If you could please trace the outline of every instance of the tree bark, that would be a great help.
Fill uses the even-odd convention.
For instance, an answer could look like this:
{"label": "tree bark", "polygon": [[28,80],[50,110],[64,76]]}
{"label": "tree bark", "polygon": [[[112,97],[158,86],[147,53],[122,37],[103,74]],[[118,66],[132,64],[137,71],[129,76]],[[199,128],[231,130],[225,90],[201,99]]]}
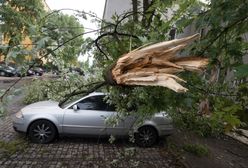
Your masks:
{"label": "tree bark", "polygon": [[133,19],[134,21],[138,21],[138,12],[137,14],[138,10],[138,0],[132,0],[133,14]]}

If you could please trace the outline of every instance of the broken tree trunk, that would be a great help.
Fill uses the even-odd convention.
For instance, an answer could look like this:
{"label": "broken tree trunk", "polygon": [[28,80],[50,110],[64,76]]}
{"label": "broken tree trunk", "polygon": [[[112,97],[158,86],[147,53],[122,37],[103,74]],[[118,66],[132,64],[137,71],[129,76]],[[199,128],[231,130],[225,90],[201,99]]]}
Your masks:
{"label": "broken tree trunk", "polygon": [[111,66],[104,72],[104,77],[105,81],[98,82],[92,85],[91,89],[79,91],[75,90],[71,93],[66,95],[64,100],[61,101],[59,105],[63,104],[66,101],[72,96],[80,94],[86,95],[94,91],[103,86],[108,85],[125,85],[148,86],[161,86],[166,87],[175,91],[176,92],[185,92],[188,90],[177,82],[187,82],[182,79],[173,74],[175,74],[186,70],[191,71],[199,71],[207,66],[209,60],[205,58],[195,57],[176,57],[177,52],[184,48],[191,42],[199,37],[197,33],[195,35],[180,39],[173,40],[159,43],[148,46],[141,48],[136,49],[122,56]]}
{"label": "broken tree trunk", "polygon": [[173,74],[175,74],[186,70],[189,71],[199,71],[206,67],[208,63],[208,59],[194,56],[188,57],[180,57],[176,56],[177,52],[181,50],[187,46],[191,42],[198,38],[200,34],[195,34],[195,35],[180,39],[176,39],[169,41],[159,43],[148,46],[141,48],[136,49],[122,56],[117,60],[115,64],[108,69],[105,75],[105,79],[107,83],[114,85],[129,85],[152,86],[161,86],[166,87],[175,91],[176,92],[185,92],[188,90],[183,86],[178,82],[187,82],[182,79]]}

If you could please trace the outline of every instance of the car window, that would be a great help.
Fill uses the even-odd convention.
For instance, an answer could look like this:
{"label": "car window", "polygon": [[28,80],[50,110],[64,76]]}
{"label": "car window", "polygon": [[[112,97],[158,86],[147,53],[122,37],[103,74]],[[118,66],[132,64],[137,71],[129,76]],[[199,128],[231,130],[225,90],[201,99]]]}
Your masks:
{"label": "car window", "polygon": [[78,108],[81,110],[92,110],[109,111],[115,111],[115,110],[114,106],[112,106],[108,104],[104,101],[104,95],[100,95],[102,96],[95,96],[89,97],[77,103]]}
{"label": "car window", "polygon": [[[60,105],[61,108],[64,108],[68,106],[79,99],[79,97],[77,96],[73,96],[75,97],[71,97],[71,98]],[[71,107],[70,107],[71,109],[73,108]]]}

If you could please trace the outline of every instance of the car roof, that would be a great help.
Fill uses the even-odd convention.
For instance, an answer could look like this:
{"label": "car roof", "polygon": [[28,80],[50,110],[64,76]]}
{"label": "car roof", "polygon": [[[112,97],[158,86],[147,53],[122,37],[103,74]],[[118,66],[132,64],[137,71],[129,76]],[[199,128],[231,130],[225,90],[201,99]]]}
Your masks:
{"label": "car roof", "polygon": [[89,94],[89,96],[93,96],[102,95],[107,95],[107,93],[99,92],[93,92]]}

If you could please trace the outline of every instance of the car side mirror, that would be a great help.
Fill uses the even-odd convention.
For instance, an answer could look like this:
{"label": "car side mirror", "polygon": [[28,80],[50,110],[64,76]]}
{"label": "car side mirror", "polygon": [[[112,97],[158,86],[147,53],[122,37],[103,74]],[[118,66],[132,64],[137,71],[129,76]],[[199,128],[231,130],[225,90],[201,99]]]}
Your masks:
{"label": "car side mirror", "polygon": [[73,105],[73,110],[76,111],[78,110],[78,106],[76,105],[77,104]]}

